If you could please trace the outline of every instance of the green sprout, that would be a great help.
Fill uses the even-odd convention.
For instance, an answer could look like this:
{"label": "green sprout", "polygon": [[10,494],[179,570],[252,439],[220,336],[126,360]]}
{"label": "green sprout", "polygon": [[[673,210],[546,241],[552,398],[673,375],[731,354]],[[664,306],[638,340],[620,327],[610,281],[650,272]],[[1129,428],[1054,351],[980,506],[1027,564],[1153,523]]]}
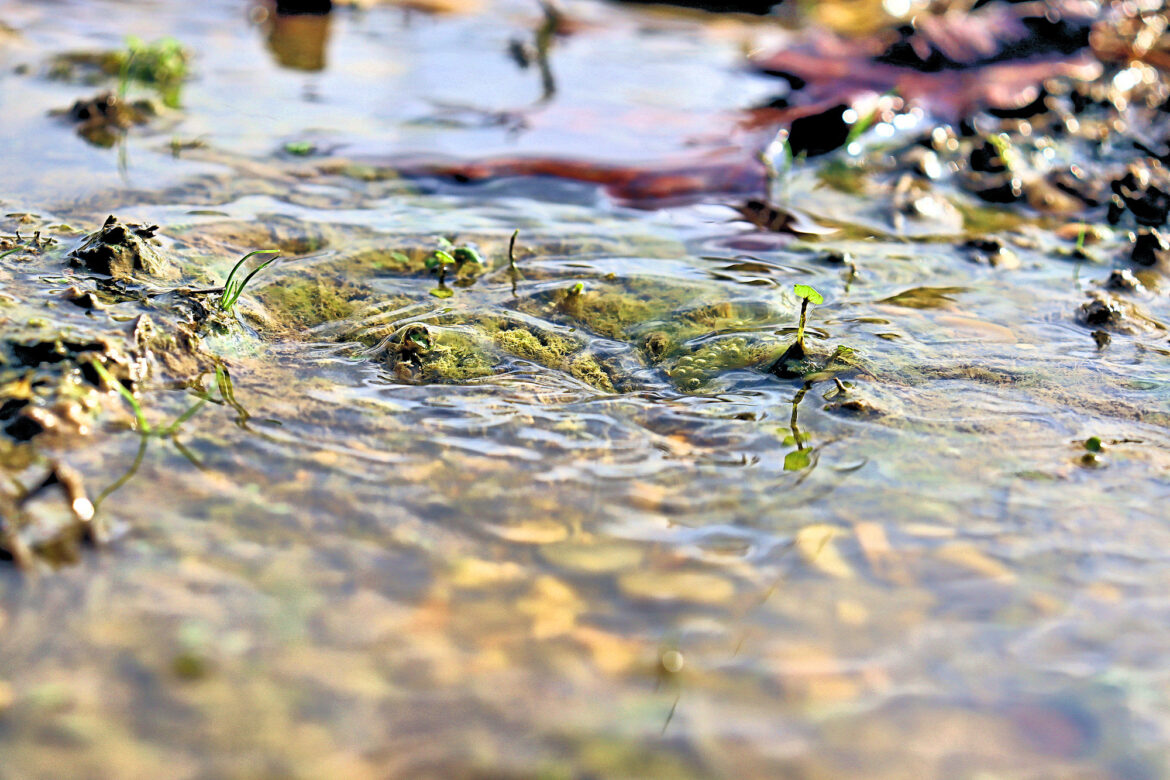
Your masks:
{"label": "green sprout", "polygon": [[[219,301],[220,311],[231,312],[246,286],[255,275],[273,263],[279,255],[279,250],[263,249],[250,252],[240,259],[231,270],[222,290]],[[234,278],[249,258],[260,254],[270,254],[274,256],[256,267],[242,279]]]}
{"label": "green sprout", "polygon": [[122,55],[119,68],[118,87],[117,93],[120,102],[124,103],[127,95],[130,79],[130,67],[137,55],[137,51],[131,48],[127,54]]}
{"label": "green sprout", "polygon": [[823,304],[824,300],[823,296],[811,286],[797,283],[794,287],[794,292],[801,300],[801,306],[798,329],[797,342],[803,351],[807,310],[810,303],[819,305]]}
{"label": "green sprout", "polygon": [[451,254],[458,266],[468,263],[483,265],[483,260],[477,251],[473,248],[466,246],[453,249]]}
{"label": "green sprout", "polygon": [[126,38],[126,50],[118,53],[112,57],[112,64],[116,66],[119,80],[118,95],[124,100],[130,81],[135,81],[151,86],[159,92],[165,105],[171,108],[178,108],[181,84],[187,74],[189,55],[178,41],[168,37],[148,44],[135,36]]}
{"label": "green sprout", "polygon": [[0,252],[0,259],[13,254],[23,249],[27,249],[29,246],[29,244],[18,244],[5,251]]}
{"label": "green sprout", "polygon": [[285,144],[284,149],[286,153],[296,156],[308,156],[312,154],[316,151],[315,145],[306,141],[293,141]]}
{"label": "green sprout", "polygon": [[425,262],[425,266],[432,271],[437,270],[439,277],[438,286],[430,291],[430,294],[438,298],[450,298],[454,292],[448,288],[445,284],[448,266],[454,266],[457,270],[468,264],[483,266],[484,262],[477,250],[469,246],[456,246],[448,239],[442,237],[438,240],[442,247],[434,252]]}
{"label": "green sprout", "polygon": [[438,271],[438,286],[430,291],[431,296],[443,299],[451,297],[454,293],[445,284],[446,275],[448,266],[456,264],[456,260],[447,251],[437,250],[424,262],[427,268]]}
{"label": "green sprout", "polygon": [[846,151],[852,153],[853,146],[860,138],[874,123],[877,118],[878,112],[878,108],[876,105],[871,111],[864,115],[860,115],[851,125],[844,144]]}

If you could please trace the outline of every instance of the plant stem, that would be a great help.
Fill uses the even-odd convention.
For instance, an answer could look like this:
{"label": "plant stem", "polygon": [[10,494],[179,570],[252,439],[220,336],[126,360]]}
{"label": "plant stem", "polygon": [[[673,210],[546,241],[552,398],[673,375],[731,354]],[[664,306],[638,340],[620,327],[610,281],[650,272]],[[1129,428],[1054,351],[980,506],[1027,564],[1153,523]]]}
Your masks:
{"label": "plant stem", "polygon": [[513,297],[517,297],[517,284],[520,274],[516,264],[515,255],[515,247],[519,232],[517,228],[512,235],[509,243],[508,256]]}
{"label": "plant stem", "polygon": [[804,346],[803,342],[804,338],[806,318],[806,314],[809,303],[808,298],[802,298],[798,329],[797,342],[803,351]]}
{"label": "plant stem", "polygon": [[94,370],[105,383],[117,391],[130,406],[133,411],[139,431],[145,435],[150,435],[151,428],[140,405],[134,395],[101,364],[98,360],[89,361]]}

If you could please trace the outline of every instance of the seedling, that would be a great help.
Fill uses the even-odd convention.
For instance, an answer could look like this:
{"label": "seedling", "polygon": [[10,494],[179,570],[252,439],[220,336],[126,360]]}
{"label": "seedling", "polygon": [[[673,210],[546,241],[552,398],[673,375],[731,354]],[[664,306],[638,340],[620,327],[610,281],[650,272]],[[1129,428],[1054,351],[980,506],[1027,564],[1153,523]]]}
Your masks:
{"label": "seedling", "polygon": [[481,257],[473,247],[466,246],[456,248],[450,253],[457,265],[461,266],[466,263],[471,263],[479,265],[483,265],[483,261]]}
{"label": "seedling", "polygon": [[[246,286],[255,275],[273,263],[279,255],[279,250],[264,249],[250,252],[240,259],[231,270],[222,290],[218,304],[221,311],[231,312]],[[247,260],[256,255],[269,254],[275,255],[259,265],[241,279],[236,279],[236,276]]]}
{"label": "seedling", "polygon": [[15,253],[23,249],[29,248],[30,244],[18,244],[7,250],[0,253],[0,258],[3,258],[7,256]]}
{"label": "seedling", "polygon": [[431,295],[440,298],[450,298],[454,292],[447,287],[445,281],[449,266],[454,266],[457,270],[466,264],[484,266],[482,258],[476,250],[469,246],[456,246],[449,240],[445,238],[440,238],[440,243],[443,248],[435,251],[425,262],[426,267],[433,271],[437,270],[439,277],[438,286],[430,291]]}
{"label": "seedling", "polygon": [[823,296],[811,286],[797,283],[794,287],[794,292],[801,300],[801,306],[797,336],[795,340],[773,364],[769,371],[784,379],[801,378],[821,370],[825,367],[820,362],[810,359],[805,350],[804,339],[808,307],[810,303],[819,304],[824,302]]}
{"label": "seedling", "polygon": [[801,300],[801,306],[798,329],[797,340],[802,352],[804,348],[804,339],[807,310],[810,303],[818,305],[823,304],[824,300],[823,296],[811,286],[797,283],[794,287],[794,292]]}
{"label": "seedling", "polygon": [[874,123],[877,118],[878,112],[878,107],[876,104],[873,109],[864,115],[859,115],[853,109],[854,120],[851,124],[844,146],[847,152],[852,155],[860,154],[861,148],[857,143],[861,137]]}
{"label": "seedling", "polygon": [[438,273],[438,286],[430,291],[431,296],[443,299],[453,296],[453,291],[446,287],[445,281],[448,267],[457,264],[452,255],[442,250],[437,250],[425,263],[428,268],[433,270],[437,269]]}
{"label": "seedling", "polygon": [[1024,166],[1024,162],[1019,153],[1012,145],[1006,132],[988,135],[987,141],[993,147],[1004,166],[1011,172],[1019,172]]}

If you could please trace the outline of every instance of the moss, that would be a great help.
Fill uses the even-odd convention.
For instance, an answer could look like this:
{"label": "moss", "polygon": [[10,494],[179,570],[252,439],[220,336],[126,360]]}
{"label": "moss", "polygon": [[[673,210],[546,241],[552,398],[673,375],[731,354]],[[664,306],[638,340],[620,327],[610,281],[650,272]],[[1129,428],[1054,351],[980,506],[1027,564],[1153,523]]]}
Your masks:
{"label": "moss", "polygon": [[514,328],[497,332],[495,342],[505,351],[517,357],[555,368],[563,368],[566,356],[580,346],[558,336],[544,332],[537,333],[523,328]]}
{"label": "moss", "polygon": [[303,278],[263,288],[258,294],[261,301],[277,321],[292,328],[305,328],[328,322],[333,322],[348,319],[356,309],[355,301],[363,297],[360,289],[328,279],[316,278]]}
{"label": "moss", "polygon": [[458,330],[446,328],[428,328],[427,332],[431,342],[426,351],[421,351],[411,344],[391,344],[387,349],[387,364],[399,381],[430,383],[460,383],[492,374],[498,364],[487,349],[472,335]]}
{"label": "moss", "polygon": [[553,369],[565,371],[574,377],[606,392],[615,392],[611,377],[593,355],[587,353],[583,343],[542,330],[535,330],[519,323],[489,319],[480,323],[480,327],[492,333],[495,344],[503,351],[515,357],[534,362]]}
{"label": "moss", "polygon": [[650,303],[626,293],[614,292],[584,292],[571,295],[565,293],[561,295],[558,304],[564,314],[585,326],[592,332],[611,338],[621,338],[625,336],[627,329],[636,324],[644,322],[658,313]]}
{"label": "moss", "polygon": [[422,366],[421,377],[428,382],[460,383],[492,374],[497,364],[482,352],[441,346],[429,354]]}
{"label": "moss", "polygon": [[583,353],[574,358],[569,364],[569,373],[574,377],[591,385],[607,392],[615,392],[615,388],[609,375],[595,357],[588,353]]}

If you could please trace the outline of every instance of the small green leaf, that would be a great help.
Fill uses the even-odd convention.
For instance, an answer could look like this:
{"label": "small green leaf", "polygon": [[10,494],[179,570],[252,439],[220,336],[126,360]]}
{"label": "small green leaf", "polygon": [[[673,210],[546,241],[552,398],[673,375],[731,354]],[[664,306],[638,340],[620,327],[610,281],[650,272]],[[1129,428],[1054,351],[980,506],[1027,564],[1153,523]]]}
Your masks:
{"label": "small green leaf", "polygon": [[1093,453],[1100,453],[1103,449],[1103,445],[1101,439],[1095,435],[1085,440],[1084,445],[1085,449]]}
{"label": "small green leaf", "polygon": [[783,467],[785,471],[799,471],[809,467],[811,464],[811,450],[807,449],[798,449],[787,454],[784,459],[784,465]]}
{"label": "small green leaf", "polygon": [[389,255],[391,259],[402,265],[407,265],[410,261],[408,256],[401,252],[393,252]]}
{"label": "small green leaf", "polygon": [[455,264],[455,260],[447,252],[440,250],[436,250],[425,262],[425,266],[429,269],[433,269],[442,265],[446,265]]}
{"label": "small green leaf", "polygon": [[444,287],[440,287],[430,290],[431,295],[437,298],[444,299],[449,298],[453,295],[453,291],[451,289]]}
{"label": "small green leaf", "polygon": [[457,264],[461,264],[470,262],[476,264],[483,265],[483,260],[476,250],[470,247],[460,247],[453,250],[452,255]]}
{"label": "small green leaf", "polygon": [[585,286],[583,282],[578,281],[569,289],[568,294],[571,296],[576,296],[581,294],[585,291]]}
{"label": "small green leaf", "polygon": [[307,156],[311,154],[315,151],[315,147],[312,143],[304,141],[298,141],[294,142],[289,142],[284,145],[284,150],[289,154],[296,156]]}
{"label": "small green leaf", "polygon": [[822,304],[824,300],[823,296],[811,286],[797,283],[794,287],[794,291],[798,298],[806,299],[815,304]]}

